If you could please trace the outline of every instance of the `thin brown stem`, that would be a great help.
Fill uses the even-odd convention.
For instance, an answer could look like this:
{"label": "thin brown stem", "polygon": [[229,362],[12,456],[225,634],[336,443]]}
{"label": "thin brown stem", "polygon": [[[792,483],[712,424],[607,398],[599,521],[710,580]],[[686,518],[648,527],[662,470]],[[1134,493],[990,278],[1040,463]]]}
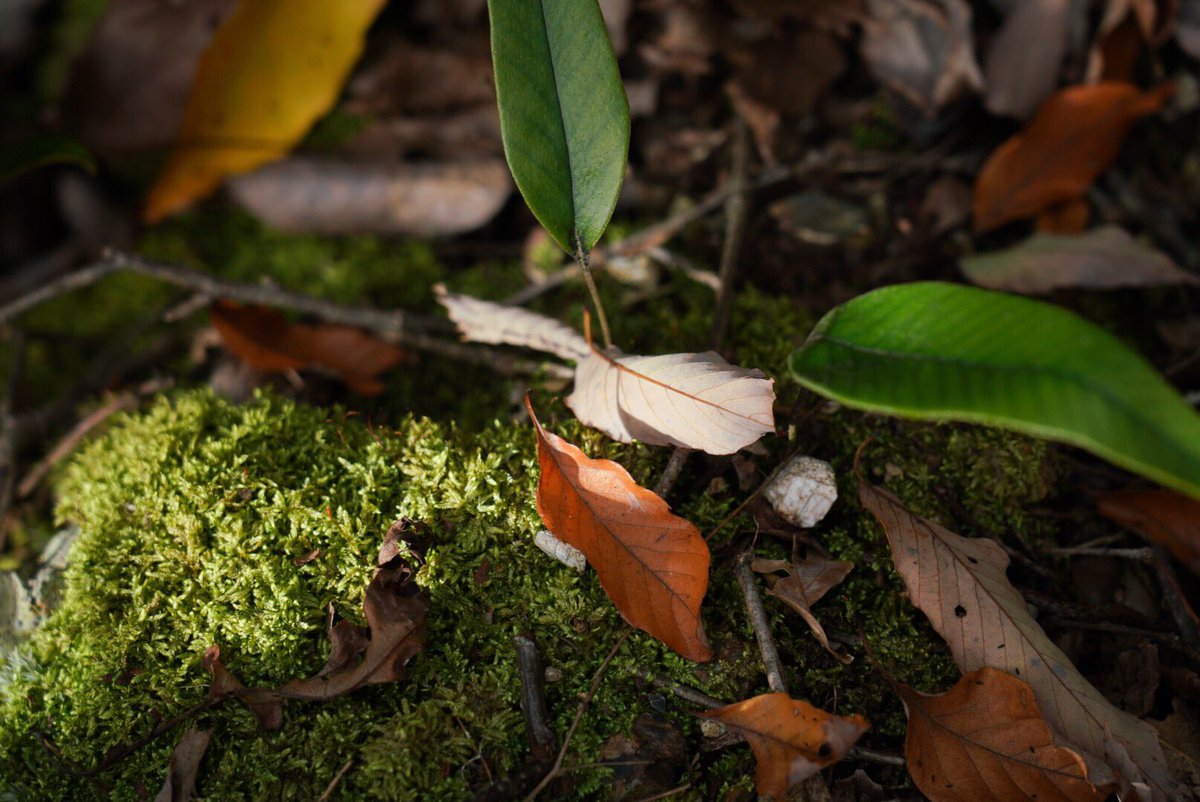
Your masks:
{"label": "thin brown stem", "polygon": [[768,685],[771,691],[777,693],[788,693],[778,652],[770,629],[769,620],[761,599],[751,567],[754,555],[752,550],[744,553],[738,557],[735,575],[743,594],[748,613],[767,675]]}
{"label": "thin brown stem", "polygon": [[675,447],[660,479],[654,489],[656,495],[665,498],[677,481],[688,458],[690,450],[683,447]]}
{"label": "thin brown stem", "polygon": [[353,765],[354,761],[351,759],[346,762],[332,779],[317,802],[325,802],[332,798],[332,794]]}
{"label": "thin brown stem", "polygon": [[577,241],[575,257],[581,269],[596,312],[606,350],[611,349],[613,344],[606,314],[593,277],[587,251],[583,246],[581,241]]}
{"label": "thin brown stem", "polygon": [[548,764],[557,752],[557,737],[549,723],[549,716],[545,696],[543,667],[539,650],[531,634],[523,633],[514,636],[513,643],[516,650],[521,688],[520,706],[524,716],[534,759]]}
{"label": "thin brown stem", "polygon": [[749,163],[749,137],[745,121],[738,115],[736,122],[733,150],[733,164],[730,182],[730,196],[726,209],[726,227],[719,271],[719,282],[710,338],[710,348],[720,351],[731,320],[735,280],[747,218],[749,187],[748,177]]}

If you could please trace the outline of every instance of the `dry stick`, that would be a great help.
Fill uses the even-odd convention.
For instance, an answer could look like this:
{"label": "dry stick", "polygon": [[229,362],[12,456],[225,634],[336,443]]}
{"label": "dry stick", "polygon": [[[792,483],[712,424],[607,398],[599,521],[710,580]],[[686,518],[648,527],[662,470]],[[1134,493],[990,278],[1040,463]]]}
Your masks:
{"label": "dry stick", "polygon": [[733,285],[741,252],[742,243],[746,226],[749,188],[747,176],[749,167],[749,151],[747,125],[739,115],[736,119],[732,173],[730,184],[731,195],[727,206],[726,227],[719,272],[720,286],[717,293],[710,338],[710,349],[717,351],[721,349],[731,316],[734,291]]}
{"label": "dry stick", "polygon": [[317,802],[326,802],[331,798],[333,793],[344,777],[348,773],[352,766],[354,761],[350,758],[341,768],[328,785]]}
{"label": "dry stick", "polygon": [[674,788],[637,800],[637,802],[656,802],[684,792],[691,788],[691,783],[686,783]]}
{"label": "dry stick", "polygon": [[556,735],[549,723],[549,714],[545,697],[543,665],[537,645],[531,634],[521,633],[512,638],[516,650],[521,688],[520,706],[524,716],[530,740],[532,756],[538,761],[548,763],[552,760],[558,748]]}
{"label": "dry stick", "polygon": [[678,479],[690,453],[689,449],[682,447],[675,447],[661,477],[654,489],[654,493],[664,499]]}
{"label": "dry stick", "polygon": [[742,590],[750,619],[767,675],[768,685],[771,692],[788,694],[778,653],[770,629],[769,621],[751,568],[753,557],[753,551],[747,551],[738,557],[735,576]]}
{"label": "dry stick", "polygon": [[604,673],[616,654],[632,633],[632,629],[626,628],[604,659],[594,674],[588,690],[580,699],[575,716],[564,738],[563,744],[551,769],[539,783],[525,798],[525,802],[531,802],[562,773],[563,763],[571,742],[584,713],[589,705],[598,688]]}
{"label": "dry stick", "polygon": [[131,272],[152,278],[214,298],[227,298],[243,303],[273,306],[311,315],[323,321],[364,328],[387,341],[488,368],[505,375],[527,375],[541,370],[560,378],[570,378],[574,373],[562,365],[546,365],[516,358],[498,349],[474,347],[431,336],[427,332],[447,329],[447,323],[439,318],[420,316],[401,310],[381,310],[370,307],[339,304],[277,287],[225,281],[201,272],[177,265],[149,261],[110,250],[102,260],[70,273],[0,307],[0,324],[45,301],[90,285],[109,275],[120,272]]}

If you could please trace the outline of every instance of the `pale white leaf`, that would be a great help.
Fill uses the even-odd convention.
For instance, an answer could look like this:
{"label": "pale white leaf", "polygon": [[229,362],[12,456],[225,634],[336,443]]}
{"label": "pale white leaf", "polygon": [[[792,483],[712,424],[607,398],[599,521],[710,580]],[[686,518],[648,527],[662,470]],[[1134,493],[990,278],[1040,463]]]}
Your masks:
{"label": "pale white leaf", "polygon": [[534,542],[540,550],[552,558],[581,573],[586,569],[587,563],[586,557],[583,552],[568,543],[560,540],[548,529],[541,529],[535,536]]}
{"label": "pale white leaf", "polygon": [[764,434],[774,431],[773,405],[774,401],[773,381],[759,371],[732,366],[715,352],[650,356],[611,356],[594,351],[576,365],[575,389],[566,402],[580,420],[621,442],[639,441],[653,445],[668,445],[701,450],[711,454],[730,454],[755,442]]}
{"label": "pale white leaf", "polygon": [[499,344],[526,347],[553,354],[567,360],[580,360],[590,355],[589,343],[578,332],[557,320],[517,307],[506,306],[450,292],[441,284],[434,287],[436,298],[445,308],[464,340],[492,344]]}

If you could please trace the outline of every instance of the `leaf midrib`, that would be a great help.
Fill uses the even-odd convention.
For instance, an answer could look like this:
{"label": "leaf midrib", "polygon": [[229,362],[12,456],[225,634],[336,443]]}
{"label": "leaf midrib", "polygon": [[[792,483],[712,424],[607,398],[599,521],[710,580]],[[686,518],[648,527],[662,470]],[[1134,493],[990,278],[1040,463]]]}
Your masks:
{"label": "leaf midrib", "polygon": [[567,128],[567,122],[563,107],[562,95],[560,90],[558,58],[549,31],[549,24],[546,13],[546,0],[539,0],[539,6],[542,16],[542,31],[551,60],[551,74],[554,85],[555,102],[559,124],[563,134],[563,139],[567,162],[568,190],[571,206],[571,244],[576,250],[576,254],[582,253],[582,238],[579,231],[579,212],[576,195],[572,155],[572,140]]}

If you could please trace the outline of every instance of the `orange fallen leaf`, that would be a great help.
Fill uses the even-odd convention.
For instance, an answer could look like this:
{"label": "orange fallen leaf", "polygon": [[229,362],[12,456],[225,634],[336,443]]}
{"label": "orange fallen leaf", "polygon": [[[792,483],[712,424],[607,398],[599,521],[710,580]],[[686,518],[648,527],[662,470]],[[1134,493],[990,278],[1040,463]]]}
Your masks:
{"label": "orange fallen leaf", "polygon": [[844,717],[829,713],[800,700],[793,700],[785,693],[769,693],[700,714],[704,717],[717,720],[746,739],[755,755],[756,763],[756,790],[761,795],[769,795],[778,800],[784,799],[790,786],[801,782],[824,767],[841,760],[861,735],[869,729],[869,723],[859,715]]}
{"label": "orange fallen leaf", "polygon": [[362,50],[365,32],[383,5],[385,0],[243,0],[218,30],[199,62],[173,151],[149,195],[143,216],[151,224],[213,192],[225,177],[245,172],[284,156],[318,118],[332,106],[345,79]]}
{"label": "orange fallen leaf", "polygon": [[336,375],[354,391],[363,395],[378,395],[385,387],[376,377],[410,358],[409,353],[403,349],[377,339],[359,329],[347,325],[290,323],[280,311],[267,307],[244,305],[221,299],[210,310],[211,321],[228,350],[260,371],[275,372],[313,367],[322,368]]}
{"label": "orange fallen leaf", "polygon": [[663,499],[635,483],[626,470],[616,462],[588,458],[580,449],[541,427],[526,396],[526,404],[536,430],[540,471],[536,508],[546,526],[560,539],[583,552],[618,611],[630,625],[645,631],[685,657],[704,662],[713,656],[698,612],[707,588],[710,553],[696,526],[672,513]]}
{"label": "orange fallen leaf", "polygon": [[1195,574],[1200,575],[1200,502],[1173,491],[1164,489],[1147,489],[1143,490],[1123,490],[1107,493],[1097,501],[1100,512],[1123,527],[1137,532],[1152,542],[1165,547]]}
{"label": "orange fallen leaf", "polygon": [[1076,751],[1056,746],[1028,684],[1008,673],[985,667],[961,677],[954,687],[941,695],[927,695],[903,686],[895,688],[904,702],[908,719],[905,747],[908,771],[921,792],[935,802],[1022,802],[1031,798],[1044,802],[1100,802],[1108,796],[1087,781],[1084,761]]}
{"label": "orange fallen leaf", "polygon": [[1008,140],[993,152],[979,173],[974,190],[974,213],[976,230],[987,231],[1014,220],[1035,216],[1054,205],[1082,198],[1099,174],[1116,158],[1126,134],[1137,119],[1157,111],[1174,90],[1169,82],[1148,93],[1133,85],[1123,82],[1103,82],[1098,84],[1065,88],[1047,98],[1025,129]]}

